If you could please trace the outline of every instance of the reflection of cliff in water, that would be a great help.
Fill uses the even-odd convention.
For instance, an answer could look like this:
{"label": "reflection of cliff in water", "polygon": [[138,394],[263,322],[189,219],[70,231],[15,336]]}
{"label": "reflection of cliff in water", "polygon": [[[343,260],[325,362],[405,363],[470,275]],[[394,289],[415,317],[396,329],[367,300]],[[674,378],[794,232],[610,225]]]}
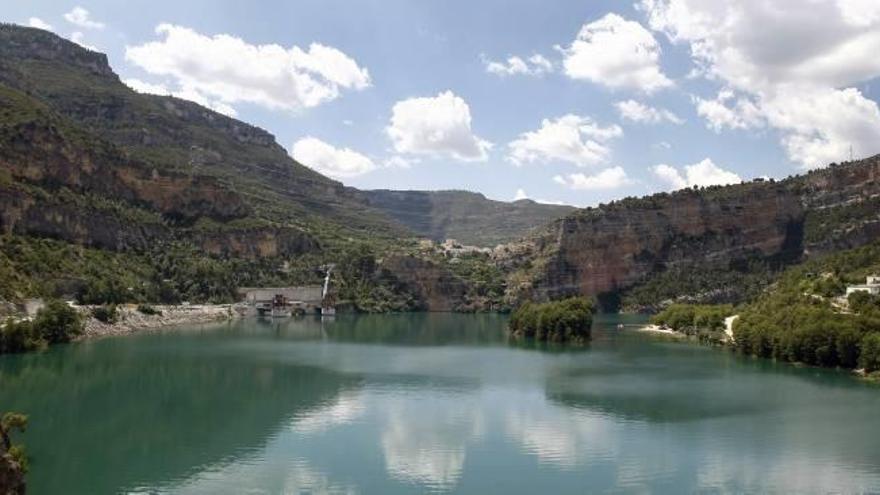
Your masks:
{"label": "reflection of cliff in water", "polygon": [[[34,493],[65,493],[65,486],[91,486],[94,493],[112,493],[121,488],[153,485],[186,476],[209,464],[233,460],[261,448],[286,420],[335,398],[343,389],[356,386],[356,380],[318,368],[263,362],[251,355],[239,357],[196,353],[183,344],[180,351],[154,348],[152,340],[130,337],[56,348],[48,353],[0,359],[0,401],[5,409],[21,411],[30,415],[31,430],[40,434],[23,437],[32,458],[30,485]],[[54,473],[51,478],[39,476],[41,472]]]}

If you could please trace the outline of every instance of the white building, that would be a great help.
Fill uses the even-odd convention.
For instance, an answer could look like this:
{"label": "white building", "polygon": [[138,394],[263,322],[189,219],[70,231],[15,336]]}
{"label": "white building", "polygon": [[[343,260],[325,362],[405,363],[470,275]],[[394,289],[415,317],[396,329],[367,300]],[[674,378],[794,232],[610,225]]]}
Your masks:
{"label": "white building", "polygon": [[880,295],[880,276],[868,276],[866,279],[866,284],[862,285],[856,285],[847,287],[846,294],[848,296],[853,293],[858,292],[866,292],[872,295]]}

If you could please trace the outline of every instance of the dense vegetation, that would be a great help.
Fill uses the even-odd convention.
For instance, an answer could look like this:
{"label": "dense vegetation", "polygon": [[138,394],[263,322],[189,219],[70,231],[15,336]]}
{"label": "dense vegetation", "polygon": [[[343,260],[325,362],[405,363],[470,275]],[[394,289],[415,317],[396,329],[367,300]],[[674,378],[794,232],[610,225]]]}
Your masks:
{"label": "dense vegetation", "polygon": [[512,313],[509,323],[509,332],[518,337],[533,338],[539,341],[572,341],[576,342],[589,340],[591,336],[592,314],[593,306],[585,299],[576,297],[563,300],[543,303],[534,303],[528,302],[522,305]]}
{"label": "dense vegetation", "polygon": [[622,309],[630,311],[655,311],[675,302],[686,303],[713,304],[731,303],[735,304],[751,300],[758,296],[780,273],[781,268],[757,257],[730,265],[703,265],[673,268],[653,275],[642,283],[623,291],[620,295],[619,305]]}
{"label": "dense vegetation", "polygon": [[725,327],[725,318],[734,314],[734,309],[732,305],[707,305],[673,304],[652,317],[651,321],[655,324],[692,336],[697,337],[700,341],[710,343],[719,343],[723,340]]}
{"label": "dense vegetation", "polygon": [[0,353],[16,353],[39,349],[51,344],[68,342],[83,331],[83,321],[81,316],[76,310],[60,300],[51,300],[40,310],[32,321],[26,320],[17,321],[10,318],[0,328]]}
{"label": "dense vegetation", "polygon": [[758,356],[822,366],[853,368],[863,368],[868,372],[880,371],[880,306],[876,298],[866,295],[853,295],[847,300],[842,297],[847,285],[863,283],[867,275],[880,273],[880,244],[874,244],[811,261],[786,271],[774,288],[743,309],[733,327],[736,347],[744,352]]}

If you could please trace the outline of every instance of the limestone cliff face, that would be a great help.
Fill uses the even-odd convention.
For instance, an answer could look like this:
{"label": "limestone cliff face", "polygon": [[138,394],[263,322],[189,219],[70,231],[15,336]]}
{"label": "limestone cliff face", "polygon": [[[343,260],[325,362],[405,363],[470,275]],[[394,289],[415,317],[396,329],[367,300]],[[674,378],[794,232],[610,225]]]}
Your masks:
{"label": "limestone cliff face", "polygon": [[[0,166],[17,179],[51,189],[63,187],[82,193],[92,193],[145,206],[176,219],[193,219],[205,216],[219,220],[227,220],[247,216],[251,211],[238,194],[223,186],[215,178],[156,169],[129,158],[112,146],[73,130],[64,130],[55,125],[50,118],[38,118],[15,125],[4,125],[2,131],[9,145],[0,148]],[[7,105],[14,108],[15,102],[0,97],[0,109]]]}
{"label": "limestone cliff face", "polygon": [[861,245],[880,238],[880,213],[871,202],[880,198],[880,156],[861,161],[831,167],[776,183],[762,181],[696,191],[688,190],[637,199],[629,199],[596,208],[581,210],[552,224],[540,234],[496,251],[498,263],[513,270],[508,289],[512,299],[534,298],[544,299],[576,294],[595,296],[634,286],[652,275],[674,267],[698,266],[708,263],[727,267],[747,259],[773,260],[784,263],[832,250]]}
{"label": "limestone cliff face", "polygon": [[546,264],[534,281],[533,294],[540,298],[573,294],[596,295],[634,285],[652,273],[676,265],[685,265],[707,260],[731,260],[755,254],[762,256],[798,256],[802,245],[802,226],[803,208],[798,198],[783,188],[769,185],[755,187],[742,196],[709,198],[691,191],[641,200],[639,205],[620,204],[605,208],[587,210],[556,222],[543,240],[546,244],[543,251],[548,257]]}
{"label": "limestone cliff face", "polygon": [[834,166],[813,172],[800,179],[797,189],[807,212],[807,235],[805,253],[812,256],[843,249],[860,246],[880,238],[880,155],[850,164]]}
{"label": "limestone cliff face", "polygon": [[266,226],[258,227],[230,228],[213,231],[206,231],[200,230],[193,233],[193,237],[198,245],[207,253],[218,256],[244,258],[249,259],[279,257],[288,257],[310,252],[317,251],[320,247],[319,243],[312,237],[298,229]]}
{"label": "limestone cliff face", "polygon": [[117,251],[130,250],[145,250],[151,246],[165,242],[172,238],[170,229],[160,222],[137,222],[127,221],[111,211],[92,208],[52,196],[40,190],[27,191],[10,187],[0,186],[0,231],[4,234],[13,234],[52,238],[75,243],[81,245]]}

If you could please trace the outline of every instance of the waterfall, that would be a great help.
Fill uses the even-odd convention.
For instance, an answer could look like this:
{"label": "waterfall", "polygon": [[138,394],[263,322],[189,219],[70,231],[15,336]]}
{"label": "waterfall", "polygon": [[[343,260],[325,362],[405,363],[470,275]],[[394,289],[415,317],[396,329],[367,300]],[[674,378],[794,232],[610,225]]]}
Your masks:
{"label": "waterfall", "polygon": [[329,265],[327,269],[324,281],[322,292],[322,299],[326,297],[329,290],[329,285],[331,273],[333,266]]}

